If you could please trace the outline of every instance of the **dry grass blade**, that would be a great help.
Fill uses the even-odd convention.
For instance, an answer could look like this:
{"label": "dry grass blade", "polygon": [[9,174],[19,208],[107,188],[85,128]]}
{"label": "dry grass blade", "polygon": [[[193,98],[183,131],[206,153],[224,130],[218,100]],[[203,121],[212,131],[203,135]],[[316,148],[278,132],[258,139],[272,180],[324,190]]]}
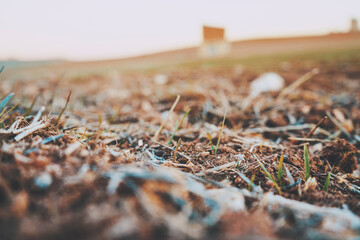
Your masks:
{"label": "dry grass blade", "polygon": [[175,108],[180,99],[180,95],[177,95],[177,97],[171,108],[168,113],[167,117],[166,118],[162,123],[160,127],[154,136],[153,139],[155,142],[157,139],[157,138],[161,131],[171,114]]}
{"label": "dry grass blade", "polygon": [[214,153],[215,156],[217,153],[217,152],[220,142],[223,130],[226,118],[227,113],[227,109],[226,107],[222,123],[219,134],[218,139]]}
{"label": "dry grass blade", "polygon": [[88,127],[86,127],[82,135],[79,139],[80,140],[82,140],[83,139],[85,135],[87,130],[88,130]]}
{"label": "dry grass blade", "polygon": [[326,120],[327,120],[328,117],[326,116],[322,118],[314,127],[306,136],[305,138],[309,138],[321,124]]}
{"label": "dry grass blade", "polygon": [[66,103],[64,107],[61,111],[56,121],[56,125],[58,125],[61,118],[61,117],[66,109],[70,100],[71,94],[71,90],[68,95]]}
{"label": "dry grass blade", "polygon": [[7,111],[6,112],[6,108],[4,109],[3,110],[0,114],[0,123],[2,123],[7,115],[17,106],[17,104],[12,107]]}

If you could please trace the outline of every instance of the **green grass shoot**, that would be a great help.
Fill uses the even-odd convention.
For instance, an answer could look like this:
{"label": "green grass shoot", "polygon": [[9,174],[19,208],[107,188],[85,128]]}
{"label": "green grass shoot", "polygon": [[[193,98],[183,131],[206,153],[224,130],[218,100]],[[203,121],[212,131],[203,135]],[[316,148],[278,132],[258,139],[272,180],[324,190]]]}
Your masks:
{"label": "green grass shoot", "polygon": [[263,164],[257,159],[256,159],[264,174],[269,180],[271,180],[278,191],[281,196],[282,194],[282,193],[281,189],[273,177],[267,170]]}
{"label": "green grass shoot", "polygon": [[305,181],[307,181],[310,175],[309,159],[309,157],[308,148],[306,144],[304,146],[304,159],[305,175]]}
{"label": "green grass shoot", "polygon": [[215,151],[214,145],[213,145],[211,136],[209,132],[206,133],[209,140],[209,141],[211,148],[213,155]]}
{"label": "green grass shoot", "polygon": [[220,130],[218,136],[218,138],[216,146],[214,153],[215,156],[217,154],[217,152],[220,142],[223,130],[226,118],[227,111],[227,107],[225,110],[224,116]]}
{"label": "green grass shoot", "polygon": [[37,99],[38,99],[39,95],[40,94],[36,95],[36,96],[33,100],[31,106],[26,109],[26,113],[25,113],[24,117],[29,116],[32,112],[32,110],[35,104]]}
{"label": "green grass shoot", "polygon": [[250,180],[250,183],[248,187],[248,191],[252,191],[251,190],[253,187],[253,183],[255,179],[255,174],[253,174]]}
{"label": "green grass shoot", "polygon": [[324,185],[323,190],[327,192],[329,187],[330,182],[331,172],[328,172],[328,174]]}
{"label": "green grass shoot", "polygon": [[56,125],[58,125],[62,115],[63,115],[64,112],[67,107],[70,100],[71,94],[71,90],[68,95],[66,103],[64,107],[61,111],[56,121]]}
{"label": "green grass shoot", "polygon": [[190,111],[190,108],[184,115],[182,118],[177,124],[174,131],[168,141],[168,145],[171,145],[172,143],[172,141],[178,129],[181,125],[184,120],[188,115]]}
{"label": "green grass shoot", "polygon": [[279,185],[281,181],[284,173],[283,168],[283,161],[284,157],[285,156],[281,155],[278,167],[278,171],[277,178]]}
{"label": "green grass shoot", "polygon": [[4,98],[0,104],[0,111],[2,111],[2,110],[5,106],[10,100],[13,96],[14,94],[15,93],[11,93],[6,97]]}

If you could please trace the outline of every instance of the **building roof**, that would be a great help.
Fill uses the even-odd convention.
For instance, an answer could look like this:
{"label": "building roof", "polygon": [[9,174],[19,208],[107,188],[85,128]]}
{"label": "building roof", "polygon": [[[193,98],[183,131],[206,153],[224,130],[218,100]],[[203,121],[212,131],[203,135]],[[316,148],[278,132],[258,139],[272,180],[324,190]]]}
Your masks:
{"label": "building roof", "polygon": [[225,29],[223,28],[213,27],[207,26],[203,26],[203,39],[206,43],[206,41],[211,41],[224,40],[225,38]]}

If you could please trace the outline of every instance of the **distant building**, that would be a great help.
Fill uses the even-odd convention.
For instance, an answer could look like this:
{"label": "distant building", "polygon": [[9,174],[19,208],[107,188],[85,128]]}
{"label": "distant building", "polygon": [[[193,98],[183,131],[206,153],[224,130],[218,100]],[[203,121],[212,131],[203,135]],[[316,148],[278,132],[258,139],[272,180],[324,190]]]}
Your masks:
{"label": "distant building", "polygon": [[348,32],[353,33],[357,33],[359,32],[358,23],[356,19],[354,17],[352,20],[351,18],[350,31]]}
{"label": "distant building", "polygon": [[211,58],[222,57],[228,55],[230,52],[230,43],[226,40],[225,35],[225,29],[223,28],[211,27],[207,26],[203,26],[203,41],[199,49],[199,53],[201,57],[206,58]]}

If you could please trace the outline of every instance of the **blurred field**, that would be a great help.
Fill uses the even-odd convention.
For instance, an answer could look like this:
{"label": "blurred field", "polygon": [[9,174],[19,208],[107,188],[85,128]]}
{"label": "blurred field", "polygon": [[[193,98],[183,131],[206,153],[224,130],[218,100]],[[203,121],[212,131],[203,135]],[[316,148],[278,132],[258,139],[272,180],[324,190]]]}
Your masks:
{"label": "blurred field", "polygon": [[264,69],[277,63],[289,61],[307,60],[312,61],[318,60],[331,62],[339,59],[359,58],[360,52],[360,34],[328,34],[330,35],[302,37],[261,39],[232,42],[232,50],[230,55],[225,58],[207,59],[201,59],[198,55],[198,48],[194,47],[129,58],[97,61],[80,62],[70,61],[47,61],[25,62],[0,62],[6,66],[8,70],[3,74],[12,78],[20,78],[29,77],[30,73],[33,77],[44,76],[49,72],[57,74],[65,74],[68,76],[85,76],[91,74],[102,74],[112,71],[128,72],[131,71],[145,71],[173,69],[179,67],[194,68],[225,67],[231,67],[241,64],[253,68],[259,68]]}

